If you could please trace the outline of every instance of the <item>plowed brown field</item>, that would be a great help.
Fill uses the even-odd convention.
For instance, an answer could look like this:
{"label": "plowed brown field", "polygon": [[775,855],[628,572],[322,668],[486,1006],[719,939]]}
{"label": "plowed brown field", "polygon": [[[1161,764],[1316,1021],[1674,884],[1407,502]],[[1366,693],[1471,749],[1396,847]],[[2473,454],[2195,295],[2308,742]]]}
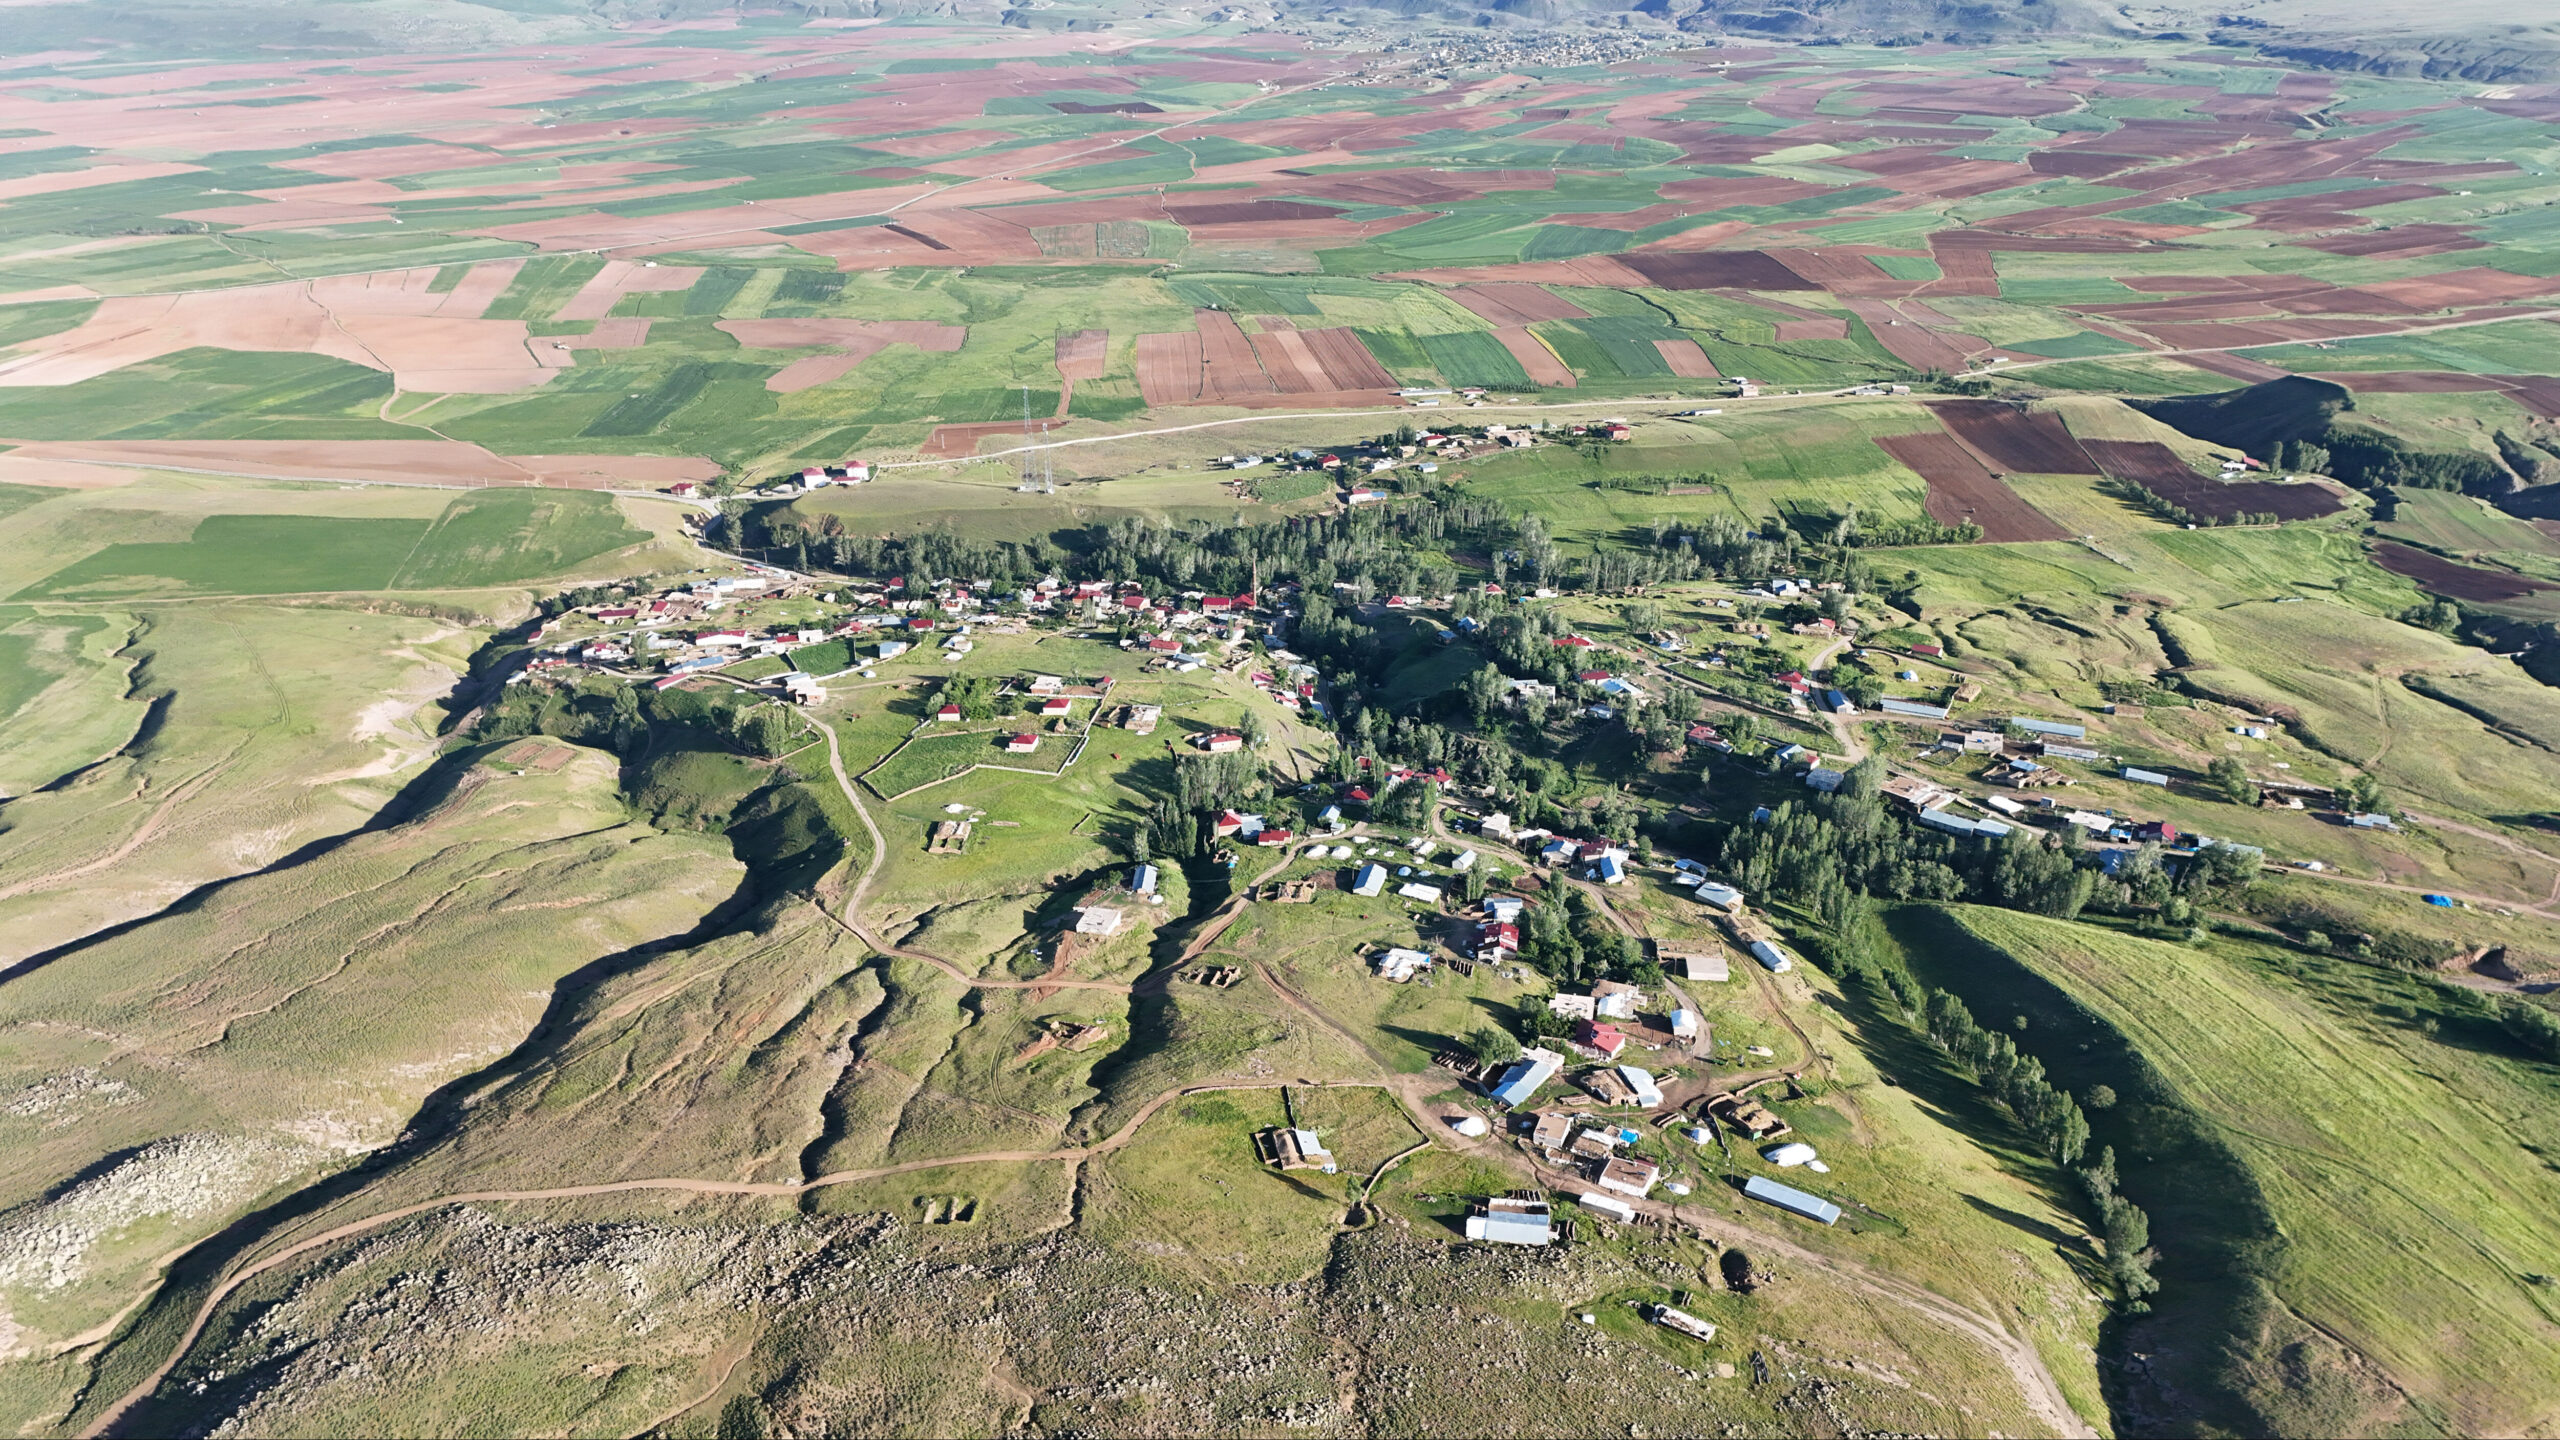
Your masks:
{"label": "plowed brown field", "polygon": [[2097,475],[2101,472],[2056,414],[2028,412],[2003,402],[1990,400],[1953,400],[1934,403],[1932,407],[1949,430],[2003,471],[2027,474]]}
{"label": "plowed brown field", "polygon": [[1587,318],[1588,312],[1537,284],[1496,283],[1459,286],[1446,292],[1448,298],[1496,326],[1524,325],[1538,322]]}
{"label": "plowed brown field", "polygon": [[2422,550],[2388,541],[2375,545],[2375,557],[2381,567],[2414,580],[2427,591],[2453,599],[2489,602],[2517,599],[2560,586],[2508,573],[2459,564]]}
{"label": "plowed brown field", "polygon": [[1512,355],[1533,383],[1548,388],[1577,388],[1576,379],[1569,367],[1531,331],[1521,325],[1495,329],[1494,336]]}
{"label": "plowed brown field", "polygon": [[1874,444],[1928,481],[1926,512],[1943,525],[1970,523],[1981,526],[1985,540],[2000,542],[2068,539],[2068,533],[1991,474],[1973,454],[1948,434],[1927,432],[1877,438]]}
{"label": "plowed brown field", "polygon": [[1729,288],[1784,291],[1815,290],[1819,287],[1763,251],[1750,250],[1675,253],[1635,253],[1618,257],[1619,262],[1661,289],[1682,290]]}
{"label": "plowed brown field", "polygon": [[1676,378],[1719,378],[1719,371],[1694,340],[1679,339],[1655,341],[1655,347]]}
{"label": "plowed brown field", "polygon": [[2313,482],[2221,481],[2205,477],[2169,448],[2156,442],[2125,442],[2090,439],[2079,442],[2109,476],[2136,483],[2165,500],[2195,514],[2220,519],[2271,513],[2285,520],[2316,518],[2345,508],[2342,498],[2326,484]]}

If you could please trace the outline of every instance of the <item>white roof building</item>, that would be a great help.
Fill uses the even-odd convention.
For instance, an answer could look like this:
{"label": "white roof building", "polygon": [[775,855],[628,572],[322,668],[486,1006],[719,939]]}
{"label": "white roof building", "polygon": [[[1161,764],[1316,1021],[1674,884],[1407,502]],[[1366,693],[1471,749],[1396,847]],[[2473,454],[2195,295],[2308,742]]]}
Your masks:
{"label": "white roof building", "polygon": [[1383,978],[1400,983],[1410,980],[1433,965],[1433,958],[1425,952],[1402,948],[1389,948],[1376,958],[1377,973]]}

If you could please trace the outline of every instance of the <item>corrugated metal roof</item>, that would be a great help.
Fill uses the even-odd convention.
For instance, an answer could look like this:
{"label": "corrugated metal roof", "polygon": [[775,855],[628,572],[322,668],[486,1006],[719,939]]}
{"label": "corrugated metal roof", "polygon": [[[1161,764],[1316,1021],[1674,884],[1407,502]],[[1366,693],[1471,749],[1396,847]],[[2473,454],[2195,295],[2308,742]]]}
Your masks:
{"label": "corrugated metal roof", "polygon": [[1944,720],[1951,714],[1948,707],[1890,697],[1886,697],[1879,702],[1879,709],[1886,713],[1916,718]]}
{"label": "corrugated metal roof", "polygon": [[2068,738],[2084,738],[2086,731],[2083,725],[2043,720],[2031,717],[2011,717],[2008,724],[2031,733],[2058,736]]}
{"label": "corrugated metal roof", "polygon": [[1745,1181],[1744,1192],[1749,1197],[1829,1225],[1836,1223],[1841,1213],[1840,1206],[1827,1200],[1759,1176],[1752,1176]]}
{"label": "corrugated metal roof", "polygon": [[1550,1218],[1546,1215],[1529,1215],[1497,1211],[1470,1218],[1470,1229],[1486,1240],[1506,1243],[1542,1246],[1549,1244],[1552,1237]]}

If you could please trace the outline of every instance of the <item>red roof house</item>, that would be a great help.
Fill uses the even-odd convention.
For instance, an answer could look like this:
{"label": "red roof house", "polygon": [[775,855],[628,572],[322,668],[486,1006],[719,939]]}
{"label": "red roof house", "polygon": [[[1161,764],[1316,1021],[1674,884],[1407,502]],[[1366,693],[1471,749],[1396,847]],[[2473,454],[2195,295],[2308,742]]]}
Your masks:
{"label": "red roof house", "polygon": [[1627,1037],[1614,1026],[1585,1019],[1576,1025],[1573,1038],[1576,1044],[1598,1051],[1605,1058],[1614,1059],[1626,1045]]}

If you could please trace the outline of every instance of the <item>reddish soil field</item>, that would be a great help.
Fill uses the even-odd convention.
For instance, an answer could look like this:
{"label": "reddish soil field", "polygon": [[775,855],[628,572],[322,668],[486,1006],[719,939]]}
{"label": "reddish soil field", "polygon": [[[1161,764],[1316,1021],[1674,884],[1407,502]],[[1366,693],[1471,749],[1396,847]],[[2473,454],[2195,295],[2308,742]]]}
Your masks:
{"label": "reddish soil field", "polygon": [[2240,356],[2207,351],[2179,357],[2182,363],[2217,374],[2251,383],[2280,378],[2293,372]]}
{"label": "reddish soil field", "polygon": [[1150,103],[1139,101],[1104,103],[1070,102],[1050,102],[1050,108],[1060,113],[1076,115],[1119,114],[1162,114],[1162,110]]}
{"label": "reddish soil field", "polygon": [[1202,386],[1204,394],[1216,396],[1269,393],[1276,387],[1263,370],[1250,343],[1231,314],[1216,310],[1195,310],[1195,322],[1200,338],[1204,375]]}
{"label": "reddish soil field", "polygon": [[1247,337],[1225,311],[1197,310],[1194,332],[1140,335],[1136,357],[1140,390],[1150,405],[1223,404],[1256,407],[1286,404],[1351,406],[1377,404],[1396,384],[1348,329],[1278,330]]}
{"label": "reddish soil field", "polygon": [[573,349],[610,349],[635,348],[646,344],[652,321],[644,317],[618,317],[597,321],[586,336],[556,337],[556,342]]}
{"label": "reddish soil field", "polygon": [[2433,185],[2401,184],[2341,193],[2303,195],[2234,205],[2227,208],[2256,216],[2269,227],[2292,230],[2328,229],[2358,226],[2369,222],[2357,212],[2388,204],[2432,197],[2444,193]]}
{"label": "reddish soil field", "polygon": [[1264,224],[1275,222],[1330,219],[1341,213],[1337,208],[1301,202],[1274,200],[1255,200],[1208,204],[1169,204],[1164,206],[1165,213],[1176,222],[1187,227],[1217,225]]}
{"label": "reddish soil field", "polygon": [[1446,292],[1447,297],[1495,326],[1514,326],[1546,321],[1587,318],[1588,312],[1539,285],[1516,283],[1494,283],[1456,287]]}
{"label": "reddish soil field", "polygon": [[1729,288],[1788,291],[1820,288],[1763,251],[1741,251],[1629,254],[1618,261],[1656,287],[1674,290]]}
{"label": "reddish soil field", "polygon": [[766,379],[766,389],[776,394],[792,394],[820,385],[830,383],[857,368],[882,346],[854,351],[829,353],[807,356],[789,363]]}
{"label": "reddish soil field", "polygon": [[[1815,286],[1842,297],[1899,297],[1913,292],[1916,282],[1897,280],[1878,269],[1864,253],[1843,249],[1777,249],[1768,253]],[[1837,319],[1812,313],[1798,313],[1798,319]]]}
{"label": "reddish soil field", "polygon": [[1780,321],[1775,327],[1775,340],[1782,342],[1804,340],[1844,340],[1849,336],[1848,321],[1836,318]]}
{"label": "reddish soil field", "polygon": [[1991,474],[1974,455],[1950,436],[1942,433],[1917,433],[1877,438],[1874,443],[1892,457],[1927,480],[1926,513],[1943,525],[1971,523],[1981,526],[1986,540],[2000,542],[2068,539],[2068,533]]}
{"label": "reddish soil field", "polygon": [[2339,495],[2325,484],[2258,481],[2226,482],[2205,478],[2165,446],[2157,443],[2087,440],[2080,443],[2108,475],[2133,482],[2168,501],[2198,515],[2221,518],[2270,512],[2285,520],[2317,518],[2344,508]]}
{"label": "reddish soil field", "polygon": [[1992,254],[1999,250],[2080,253],[2119,253],[2136,247],[2121,239],[2038,237],[1970,229],[1938,232],[1930,237],[1930,247],[1944,278],[1919,287],[1923,293],[1995,297],[2000,293]]}
{"label": "reddish soil field", "polygon": [[689,290],[702,273],[701,267],[673,266],[652,266],[611,259],[571,300],[561,307],[551,318],[563,321],[596,320],[605,319],[624,294]]}
{"label": "reddish soil field", "polygon": [[2036,174],[2078,178],[2103,178],[2147,162],[2141,157],[2106,152],[2065,148],[2041,151],[2030,154],[2027,167]]}
{"label": "reddish soil field", "polygon": [[2102,472],[2055,414],[2027,412],[2002,402],[1990,400],[1949,400],[1931,406],[1945,427],[2002,471],[2029,474],[2096,475]]}
{"label": "reddish soil field", "polygon": [[1107,362],[1108,331],[1104,329],[1086,329],[1070,335],[1058,336],[1054,343],[1055,365],[1061,377],[1066,380],[1099,379],[1104,375]]}
{"label": "reddish soil field", "polygon": [[1551,388],[1577,388],[1577,382],[1572,372],[1553,351],[1524,326],[1497,328],[1493,333],[1521,366],[1534,384]]}
{"label": "reddish soil field", "polygon": [[2340,256],[2366,256],[2384,254],[2419,256],[2485,247],[2485,243],[2446,225],[2412,224],[2387,230],[2326,236],[2298,241],[2304,246]]}
{"label": "reddish soil field", "polygon": [[1019,422],[974,422],[937,425],[920,448],[920,453],[940,458],[964,458],[975,454],[980,442],[987,438],[1001,435],[1022,436]]}
{"label": "reddish soil field", "polygon": [[2544,376],[2498,376],[2510,385],[2512,397],[2539,416],[2548,419],[2560,419],[2560,378]]}
{"label": "reddish soil field", "polygon": [[2486,268],[2469,268],[2411,279],[2379,282],[2363,287],[2370,292],[2405,302],[2420,311],[2523,299],[2547,295],[2560,290],[2560,277],[2527,276]]}
{"label": "reddish soil field", "polygon": [[2451,599],[2490,602],[2518,599],[2559,586],[2508,573],[2458,564],[2428,552],[2385,540],[2374,545],[2376,561],[2385,569],[2416,581],[2425,590]]}
{"label": "reddish soil field", "polygon": [[1889,353],[1916,369],[1962,370],[1971,354],[1989,348],[1985,342],[1971,335],[1938,333],[1906,319],[1884,302],[1871,300],[1843,300]]}
{"label": "reddish soil field", "polygon": [[1397,381],[1369,352],[1353,329],[1346,327],[1330,327],[1300,332],[1332,390],[1344,392],[1378,389],[1393,390]]}
{"label": "reddish soil field", "polygon": [[[1674,376],[1680,378],[1719,378],[1719,372],[1694,340],[1656,340],[1655,346]],[[1782,325],[1780,338],[1784,339],[1786,326]]]}

